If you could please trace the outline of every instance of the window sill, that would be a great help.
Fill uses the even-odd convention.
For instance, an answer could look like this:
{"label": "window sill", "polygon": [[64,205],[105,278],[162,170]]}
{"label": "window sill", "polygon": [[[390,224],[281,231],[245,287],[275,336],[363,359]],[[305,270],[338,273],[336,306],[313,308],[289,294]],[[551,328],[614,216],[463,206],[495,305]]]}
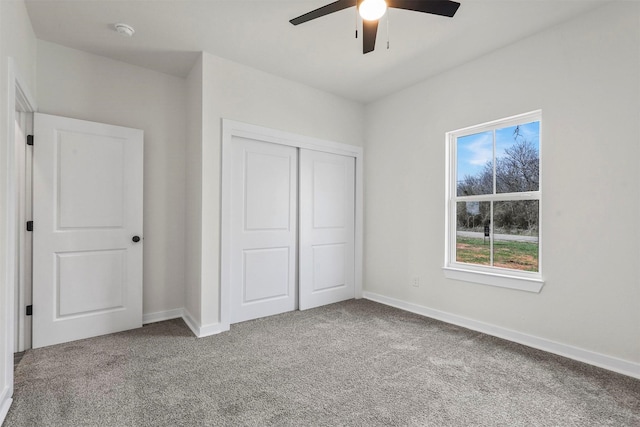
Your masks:
{"label": "window sill", "polygon": [[543,279],[529,278],[492,273],[473,271],[458,268],[446,267],[442,267],[446,278],[450,279],[463,281],[499,287],[519,290],[536,293],[540,292],[544,284]]}

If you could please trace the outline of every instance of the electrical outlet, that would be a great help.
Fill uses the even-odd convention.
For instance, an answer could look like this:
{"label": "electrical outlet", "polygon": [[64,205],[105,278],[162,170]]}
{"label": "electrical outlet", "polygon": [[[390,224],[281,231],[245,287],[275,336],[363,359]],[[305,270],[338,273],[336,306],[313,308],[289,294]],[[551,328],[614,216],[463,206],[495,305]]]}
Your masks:
{"label": "electrical outlet", "polygon": [[418,276],[413,276],[411,280],[411,285],[414,287],[419,287],[420,285],[420,277]]}

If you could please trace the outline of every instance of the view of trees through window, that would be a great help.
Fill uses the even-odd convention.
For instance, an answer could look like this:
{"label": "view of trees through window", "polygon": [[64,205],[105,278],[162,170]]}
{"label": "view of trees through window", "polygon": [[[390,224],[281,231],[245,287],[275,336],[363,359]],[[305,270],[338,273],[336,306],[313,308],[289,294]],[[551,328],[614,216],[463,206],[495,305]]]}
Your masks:
{"label": "view of trees through window", "polygon": [[456,192],[456,261],[474,264],[537,272],[539,255],[539,175],[540,171],[539,140],[540,121],[536,121],[459,137],[456,142],[457,187]]}

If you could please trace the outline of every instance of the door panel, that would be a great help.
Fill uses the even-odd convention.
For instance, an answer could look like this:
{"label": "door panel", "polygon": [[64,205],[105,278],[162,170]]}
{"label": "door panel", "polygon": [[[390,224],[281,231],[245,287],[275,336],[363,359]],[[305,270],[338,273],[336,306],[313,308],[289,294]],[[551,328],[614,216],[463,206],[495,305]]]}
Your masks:
{"label": "door panel", "polygon": [[57,268],[56,287],[59,303],[57,317],[62,318],[66,316],[83,314],[98,311],[121,309],[124,307],[124,294],[122,286],[114,285],[123,283],[124,269],[126,262],[126,250],[108,250],[106,251],[87,251],[56,254]]}
{"label": "door panel", "polygon": [[289,230],[291,219],[290,181],[291,159],[288,154],[283,155],[279,153],[275,154],[250,151],[252,148],[246,148],[244,162],[244,169],[245,173],[244,180],[245,206],[244,212],[245,222],[244,230],[249,231]]}
{"label": "door panel", "polygon": [[355,276],[354,246],[355,232],[355,158],[310,150],[301,149],[299,153],[300,159],[300,231],[299,276],[300,309],[307,309],[356,297],[354,282]]}
{"label": "door panel", "polygon": [[244,250],[243,286],[244,290],[243,303],[250,303],[286,297],[289,293],[289,263],[290,255],[288,246],[283,248],[277,248]]}
{"label": "door panel", "polygon": [[33,173],[33,217],[34,221],[33,248],[33,348],[140,327],[142,323],[142,242],[132,242],[133,235],[142,235],[143,165],[143,132],[138,130],[41,114],[34,116],[35,134]]}
{"label": "door panel", "polygon": [[345,267],[346,253],[346,244],[342,243],[337,244],[315,245],[311,245],[313,264],[313,291],[319,291],[343,286],[346,281],[345,275],[346,271]]}
{"label": "door panel", "polygon": [[57,154],[59,163],[58,176],[58,222],[57,229],[119,227],[123,227],[123,207],[125,200],[124,182],[125,174],[125,141],[118,137],[81,134],[67,131],[58,132]]}
{"label": "door panel", "polygon": [[[343,155],[329,161],[339,160],[339,164],[320,159],[305,161],[303,168],[311,167],[313,170],[305,171],[305,175],[309,176],[312,180],[310,184],[309,188],[313,209],[313,228],[317,230],[325,228],[344,228],[349,219],[345,217],[347,206],[349,202],[346,198],[349,187],[345,185],[345,164],[343,164]],[[329,153],[307,152],[306,157],[312,156],[322,158],[327,156],[338,156]]]}
{"label": "door panel", "polygon": [[297,223],[297,152],[295,148],[242,138],[234,137],[232,141],[232,152],[231,243],[231,323],[272,315],[296,309],[297,303],[296,285]]}

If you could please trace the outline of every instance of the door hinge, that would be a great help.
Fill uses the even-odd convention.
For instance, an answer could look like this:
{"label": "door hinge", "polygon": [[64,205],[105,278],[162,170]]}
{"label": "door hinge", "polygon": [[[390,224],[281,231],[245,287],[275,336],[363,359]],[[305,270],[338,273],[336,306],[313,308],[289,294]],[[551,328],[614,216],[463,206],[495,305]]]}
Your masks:
{"label": "door hinge", "polygon": [[26,230],[29,231],[33,231],[33,221],[27,221],[26,226]]}
{"label": "door hinge", "polygon": [[27,135],[27,145],[32,146],[34,145],[34,135]]}
{"label": "door hinge", "polygon": [[31,316],[33,311],[33,307],[32,305],[28,305],[27,307],[26,305],[26,314],[27,316]]}

